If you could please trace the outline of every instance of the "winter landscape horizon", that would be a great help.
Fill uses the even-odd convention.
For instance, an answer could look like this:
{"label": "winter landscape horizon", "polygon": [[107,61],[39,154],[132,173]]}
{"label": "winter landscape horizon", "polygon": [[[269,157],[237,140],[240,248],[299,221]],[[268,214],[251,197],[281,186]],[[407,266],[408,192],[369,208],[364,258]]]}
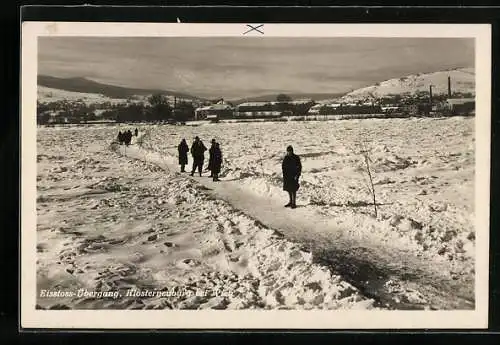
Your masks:
{"label": "winter landscape horizon", "polygon": [[[391,311],[474,311],[476,307],[476,217],[476,119],[484,114],[476,113],[477,66],[474,38],[264,38],[42,37],[38,39],[36,159],[36,310],[186,310]],[[300,159],[296,203],[289,192],[284,162],[289,145]],[[200,175],[193,165],[195,137],[199,137],[206,147]],[[183,138],[188,144],[186,172],[180,148]],[[215,163],[212,140],[220,146],[220,164]],[[130,131],[129,142],[122,135]]]}

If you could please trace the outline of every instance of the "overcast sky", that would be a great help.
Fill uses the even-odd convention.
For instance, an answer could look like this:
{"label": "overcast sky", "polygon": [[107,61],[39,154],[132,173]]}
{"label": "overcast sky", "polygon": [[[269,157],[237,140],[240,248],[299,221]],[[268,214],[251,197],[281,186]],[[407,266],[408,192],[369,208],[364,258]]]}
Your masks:
{"label": "overcast sky", "polygon": [[474,39],[438,38],[261,38],[254,37],[236,38],[162,38],[40,37],[39,42],[39,56],[38,73],[58,77],[85,77],[102,83],[139,88],[155,88],[185,92],[204,97],[223,97],[230,99],[273,93],[330,93],[345,92],[388,79],[421,72],[430,72],[459,67],[474,67]]}

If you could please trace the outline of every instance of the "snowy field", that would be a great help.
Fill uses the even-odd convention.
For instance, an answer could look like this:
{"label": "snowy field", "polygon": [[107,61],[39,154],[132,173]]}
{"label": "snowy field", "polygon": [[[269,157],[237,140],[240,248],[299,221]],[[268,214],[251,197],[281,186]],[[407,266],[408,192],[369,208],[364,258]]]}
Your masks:
{"label": "snowy field", "polygon": [[[323,309],[393,307],[452,308],[473,308],[474,278],[474,118],[450,118],[446,119],[381,119],[314,122],[205,124],[198,126],[139,125],[141,141],[126,150],[109,145],[119,131],[119,127],[39,128],[37,142],[38,179],[37,183],[38,241],[37,283],[39,289],[82,291],[81,295],[57,299],[39,297],[37,301],[41,308],[213,308],[228,309],[257,308],[319,308]],[[224,158],[221,183],[212,187],[206,177],[191,179],[176,172],[176,146],[183,137],[190,143],[196,134],[208,145],[212,137],[220,142]],[[269,200],[276,207],[287,202],[287,196],[281,189],[281,160],[288,143],[302,159],[303,169],[297,210],[273,211],[266,225],[253,219],[266,216],[261,201]],[[379,213],[375,218],[361,151],[362,144],[369,150]],[[439,294],[429,288],[433,283],[444,286],[472,303],[459,303],[448,293]],[[104,298],[83,295],[87,291],[118,291],[121,295]],[[161,296],[127,296],[127,291],[161,291],[166,292]],[[257,202],[235,206],[232,190]],[[401,272],[398,276],[385,275],[369,267],[380,265]],[[373,297],[386,296],[395,303],[379,306]],[[365,267],[378,274],[362,280]],[[337,246],[336,255],[322,255]],[[178,294],[167,294],[176,289],[185,291]],[[219,195],[230,195],[223,201]]]}
{"label": "snowy field", "polygon": [[374,301],[364,297],[351,285],[324,267],[313,263],[311,254],[300,249],[299,245],[284,240],[281,235],[207,193],[205,188],[194,181],[143,162],[124,157],[109,148],[118,128],[96,127],[81,128],[43,128],[38,131],[37,176],[37,268],[38,308],[61,309],[267,309],[275,308],[312,309],[372,309]]}
{"label": "snowy field", "polygon": [[[241,124],[217,124],[194,127],[154,127],[149,129],[149,136],[144,145],[165,155],[175,156],[177,144],[183,137],[190,141],[198,134],[207,146],[213,137],[220,143],[224,156],[224,164],[221,175],[230,180],[236,179],[250,190],[272,197],[281,196],[285,204],[287,200],[286,193],[281,190],[281,162],[287,145],[293,145],[297,154],[302,158],[303,172],[299,194],[299,203],[320,213],[333,217],[340,223],[360,232],[371,232],[383,241],[386,236],[392,241],[392,234],[396,234],[417,250],[429,251],[446,260],[458,261],[472,269],[474,253],[474,118],[458,118],[444,119],[424,119],[356,120],[325,122],[304,122]],[[370,151],[371,166],[378,206],[378,219],[373,218],[372,198],[368,188],[368,180],[361,150],[363,144]]]}

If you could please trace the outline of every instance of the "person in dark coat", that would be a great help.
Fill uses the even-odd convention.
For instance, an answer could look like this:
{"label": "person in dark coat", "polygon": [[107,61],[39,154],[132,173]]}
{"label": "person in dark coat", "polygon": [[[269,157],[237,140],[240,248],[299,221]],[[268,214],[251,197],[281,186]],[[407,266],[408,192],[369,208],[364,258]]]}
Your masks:
{"label": "person in dark coat", "polygon": [[211,146],[209,150],[209,158],[207,170],[210,170],[211,172],[209,177],[213,177],[213,156],[216,142],[215,139],[212,139],[211,144]]}
{"label": "person in dark coat", "polygon": [[188,156],[189,148],[187,143],[185,139],[182,139],[181,143],[178,145],[179,163],[181,166],[181,172],[185,172],[185,165],[189,164],[188,163]]}
{"label": "person in dark coat", "polygon": [[134,133],[137,138],[138,135],[138,130],[136,127]]}
{"label": "person in dark coat", "polygon": [[120,145],[122,145],[124,141],[123,134],[121,131],[119,131],[118,136],[117,138]]}
{"label": "person in dark coat", "polygon": [[133,133],[129,130],[127,130],[127,132],[125,134],[125,143],[128,147],[131,144],[132,134]]}
{"label": "person in dark coat", "polygon": [[204,153],[207,149],[199,138],[197,135],[191,147],[191,154],[193,158],[193,165],[192,169],[191,176],[194,176],[194,173],[197,168],[200,176],[201,177],[202,176],[202,172],[204,159]]}
{"label": "person in dark coat", "polygon": [[294,154],[292,146],[287,146],[287,153],[282,163],[283,183],[283,190],[287,191],[289,195],[289,203],[284,206],[287,207],[296,208],[296,194],[299,187],[299,178],[301,174],[302,167],[301,164],[300,157]]}
{"label": "person in dark coat", "polygon": [[218,142],[214,144],[213,154],[212,171],[213,181],[220,181],[218,177],[219,174],[221,169],[222,163],[222,153]]}

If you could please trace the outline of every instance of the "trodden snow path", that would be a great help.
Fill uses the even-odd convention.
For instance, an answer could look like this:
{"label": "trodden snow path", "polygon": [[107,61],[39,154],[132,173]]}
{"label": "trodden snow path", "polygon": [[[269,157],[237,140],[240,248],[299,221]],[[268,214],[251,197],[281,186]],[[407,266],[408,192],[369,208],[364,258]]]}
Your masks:
{"label": "trodden snow path", "polygon": [[[270,198],[264,197],[247,190],[236,180],[223,180],[214,183],[206,174],[200,178],[197,173],[193,178],[187,173],[183,173],[186,177],[194,180],[206,188],[206,192],[229,203],[234,207],[268,227],[278,231],[289,240],[301,243],[304,249],[312,252],[316,261],[326,265],[334,272],[341,275],[350,283],[359,289],[365,296],[375,299],[379,306],[397,309],[474,309],[474,284],[473,277],[466,277],[459,280],[453,280],[444,267],[435,262],[419,256],[408,249],[389,246],[385,243],[378,243],[363,235],[363,231],[348,231],[337,224],[334,219],[328,218],[317,213],[309,207],[300,204],[293,210],[282,207],[286,201],[286,195]],[[113,149],[123,155],[151,163],[176,174],[181,174],[175,157],[165,156],[157,152],[147,150],[137,145],[126,146],[112,145]]]}

